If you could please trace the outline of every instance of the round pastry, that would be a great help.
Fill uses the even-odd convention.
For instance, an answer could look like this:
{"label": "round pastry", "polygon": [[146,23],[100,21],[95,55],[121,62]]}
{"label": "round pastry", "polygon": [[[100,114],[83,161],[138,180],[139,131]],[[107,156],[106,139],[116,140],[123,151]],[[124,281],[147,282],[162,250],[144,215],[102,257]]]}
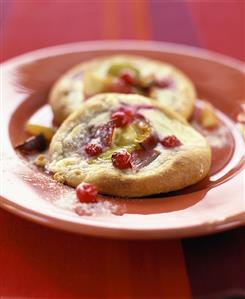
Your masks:
{"label": "round pastry", "polygon": [[179,70],[172,65],[159,61],[136,56],[123,55],[121,56],[114,56],[95,59],[78,65],[67,72],[56,82],[50,93],[49,99],[54,115],[55,120],[58,124],[62,123],[65,118],[79,107],[84,100],[94,95],[105,92],[132,93],[140,94],[151,98],[154,100],[166,105],[186,119],[190,117],[193,111],[196,94],[195,88],[189,78]]}
{"label": "round pastry", "polygon": [[209,146],[204,138],[188,124],[185,120],[175,113],[160,105],[153,105],[151,99],[138,95],[129,95],[113,93],[105,93],[93,97],[65,120],[55,134],[50,144],[48,169],[53,173],[54,179],[65,184],[75,187],[83,181],[94,185],[100,193],[118,196],[138,197],[177,190],[193,184],[203,179],[207,174],[210,168],[211,154]]}

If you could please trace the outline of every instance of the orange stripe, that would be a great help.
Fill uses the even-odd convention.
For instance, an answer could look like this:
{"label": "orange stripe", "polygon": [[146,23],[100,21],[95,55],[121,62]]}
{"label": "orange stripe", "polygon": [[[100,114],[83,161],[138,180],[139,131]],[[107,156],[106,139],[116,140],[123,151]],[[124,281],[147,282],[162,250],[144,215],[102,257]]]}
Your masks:
{"label": "orange stripe", "polygon": [[131,3],[131,9],[133,25],[134,34],[134,38],[137,39],[141,39],[146,40],[151,38],[152,34],[150,18],[149,9],[149,5],[148,1],[142,0],[133,0]]}
{"label": "orange stripe", "polygon": [[117,1],[111,0],[106,0],[103,4],[103,20],[102,33],[102,37],[105,39],[118,39],[119,37],[119,30],[118,23],[119,19],[118,16]]}
{"label": "orange stripe", "polygon": [[164,298],[176,298],[187,299],[191,298],[191,291],[185,263],[185,258],[183,252],[182,245],[180,240],[169,241],[164,251],[162,254],[166,255],[165,261],[163,263],[159,255],[159,262],[158,264],[161,269],[161,275],[160,275],[162,283],[164,295]]}

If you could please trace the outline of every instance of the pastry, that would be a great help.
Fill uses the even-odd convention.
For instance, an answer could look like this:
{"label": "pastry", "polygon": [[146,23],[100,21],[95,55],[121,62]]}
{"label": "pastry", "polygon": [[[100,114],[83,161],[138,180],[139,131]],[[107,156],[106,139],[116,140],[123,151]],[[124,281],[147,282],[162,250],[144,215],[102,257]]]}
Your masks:
{"label": "pastry", "polygon": [[118,55],[117,56],[103,57],[79,64],[64,74],[55,84],[51,90],[49,97],[49,101],[53,111],[56,122],[60,125],[67,116],[77,109],[88,98],[94,95],[105,92],[134,93],[143,95],[152,98],[154,102],[159,102],[172,109],[186,119],[190,117],[193,111],[196,95],[195,87],[188,77],[172,65],[159,61],[141,57],[140,56]]}
{"label": "pastry", "polygon": [[95,186],[100,193],[117,196],[138,197],[177,190],[196,183],[204,178],[209,172],[211,161],[211,152],[205,138],[192,128],[182,117],[163,106],[154,102],[150,99],[140,95],[111,93],[104,93],[93,97],[82,105],[65,120],[55,134],[50,144],[48,169],[53,175],[54,179],[62,183],[75,187],[82,182],[86,182]]}

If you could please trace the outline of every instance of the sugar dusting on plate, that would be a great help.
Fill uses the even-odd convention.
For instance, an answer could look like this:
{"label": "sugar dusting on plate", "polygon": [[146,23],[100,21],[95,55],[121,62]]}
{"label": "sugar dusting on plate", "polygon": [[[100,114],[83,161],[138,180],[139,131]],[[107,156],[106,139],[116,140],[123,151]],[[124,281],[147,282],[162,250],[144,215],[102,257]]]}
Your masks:
{"label": "sugar dusting on plate", "polygon": [[61,208],[70,210],[75,211],[78,215],[83,216],[108,216],[113,214],[116,215],[122,215],[126,212],[126,208],[124,206],[120,205],[120,207],[117,203],[113,203],[107,200],[100,200],[100,197],[98,202],[94,203],[80,203],[76,196],[76,194],[75,190],[69,190],[69,191],[62,194],[53,201],[53,203],[57,206]]}
{"label": "sugar dusting on plate", "polygon": [[223,126],[220,127],[212,131],[206,133],[206,132],[203,133],[211,147],[221,148],[225,146],[227,143],[227,134],[229,134],[229,132],[227,128]]}
{"label": "sugar dusting on plate", "polygon": [[76,190],[68,186],[62,184],[56,181],[51,178],[50,174],[45,173],[45,171],[37,171],[36,167],[30,163],[37,157],[35,156],[29,156],[27,161],[26,161],[29,167],[24,170],[26,171],[17,171],[19,176],[27,183],[32,185],[36,190],[42,193],[42,197],[46,200],[50,201],[56,206],[62,209],[67,210],[74,211],[77,215],[82,216],[94,216],[99,217],[113,215],[123,215],[126,211],[126,206],[107,200],[106,198],[99,195],[98,198],[98,202],[94,203],[80,203],[76,195]]}

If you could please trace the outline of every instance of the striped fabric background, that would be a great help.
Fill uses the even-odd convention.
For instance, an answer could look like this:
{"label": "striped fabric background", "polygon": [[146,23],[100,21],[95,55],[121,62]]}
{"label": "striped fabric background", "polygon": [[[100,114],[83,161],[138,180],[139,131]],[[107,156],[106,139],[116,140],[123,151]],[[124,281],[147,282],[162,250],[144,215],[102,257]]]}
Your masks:
{"label": "striped fabric background", "polygon": [[[245,227],[217,235],[183,240],[159,241],[127,241],[105,240],[78,236],[45,228],[18,218],[0,209],[0,298],[179,298],[228,298],[233,295],[245,295]],[[86,40],[111,39],[135,39],[168,41],[202,47],[216,51],[244,60],[245,56],[244,41],[244,0],[187,1],[143,0],[106,1],[98,0],[61,0],[57,1],[39,0],[1,0],[1,44],[1,61],[22,53],[39,48],[64,43]]]}

